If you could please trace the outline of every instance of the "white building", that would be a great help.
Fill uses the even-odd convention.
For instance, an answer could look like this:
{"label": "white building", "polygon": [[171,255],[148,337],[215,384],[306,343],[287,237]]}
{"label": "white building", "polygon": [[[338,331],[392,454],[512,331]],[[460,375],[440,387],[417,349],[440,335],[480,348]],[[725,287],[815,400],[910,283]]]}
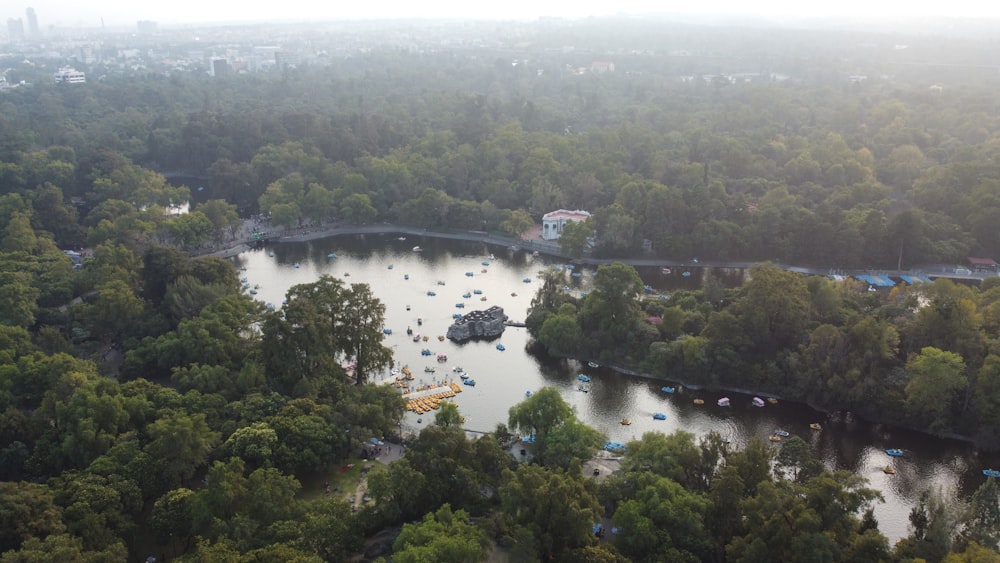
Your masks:
{"label": "white building", "polygon": [[56,83],[86,83],[85,73],[68,67],[58,69],[58,71],[54,73],[54,79]]}
{"label": "white building", "polygon": [[580,222],[585,221],[591,217],[591,213],[580,210],[569,211],[564,209],[560,209],[543,215],[541,237],[546,240],[554,240],[559,239],[567,222]]}

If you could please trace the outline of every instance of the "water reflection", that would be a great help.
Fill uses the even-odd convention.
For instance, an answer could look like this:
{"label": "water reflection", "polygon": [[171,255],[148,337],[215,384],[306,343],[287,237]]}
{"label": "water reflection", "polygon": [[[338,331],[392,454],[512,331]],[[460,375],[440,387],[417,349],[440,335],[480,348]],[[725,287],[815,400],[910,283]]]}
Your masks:
{"label": "water reflection", "polygon": [[[545,268],[560,266],[525,252],[467,242],[425,238],[366,235],[281,245],[245,253],[236,259],[251,286],[259,285],[257,299],[279,306],[287,289],[296,284],[311,282],[324,273],[352,282],[366,282],[386,307],[386,344],[393,349],[397,367],[410,366],[419,383],[455,379],[454,366],[462,366],[477,382],[476,387],[466,387],[456,400],[471,430],[491,431],[497,423],[506,423],[509,407],[524,399],[526,391],[548,386],[556,387],[582,420],[608,435],[610,440],[627,442],[649,431],[671,432],[680,429],[702,436],[713,429],[739,447],[754,437],[765,439],[779,427],[808,441],[827,466],[846,469],[862,475],[885,496],[886,502],[875,507],[881,530],[893,541],[907,535],[907,514],[925,487],[938,487],[945,493],[967,495],[983,482],[982,467],[1000,467],[1000,458],[978,455],[965,444],[842,417],[833,419],[802,405],[784,402],[755,409],[746,395],[728,394],[733,404],[726,409],[715,404],[721,393],[683,389],[670,396],[660,391],[663,383],[624,375],[572,361],[559,361],[528,354],[529,339],[524,328],[509,328],[494,342],[475,341],[462,344],[438,340],[446,331],[456,313],[500,304],[512,320],[522,321]],[[658,268],[639,269],[645,283],[658,293],[698,288],[708,274],[702,268],[676,268],[666,275]],[[568,290],[578,294],[592,289],[592,268],[562,269]],[[723,286],[739,285],[744,272],[734,270],[710,273]],[[429,423],[434,416],[408,413],[404,423],[415,430]],[[577,373],[587,374],[592,380],[587,394],[578,390]],[[448,362],[438,363],[433,356],[421,356],[421,349],[447,353]],[[903,448],[908,454],[902,458],[888,458],[885,448]],[[405,331],[408,327],[422,336],[416,343]],[[889,463],[898,471],[890,476],[881,469]],[[813,421],[823,424],[821,432],[808,428]],[[653,420],[653,413],[665,413],[666,420]],[[624,417],[632,420],[630,427],[619,424]],[[502,343],[507,351],[499,352],[495,344]],[[390,380],[388,372],[374,379]],[[694,399],[704,399],[704,405],[694,405]],[[415,244],[424,250],[414,253]]]}

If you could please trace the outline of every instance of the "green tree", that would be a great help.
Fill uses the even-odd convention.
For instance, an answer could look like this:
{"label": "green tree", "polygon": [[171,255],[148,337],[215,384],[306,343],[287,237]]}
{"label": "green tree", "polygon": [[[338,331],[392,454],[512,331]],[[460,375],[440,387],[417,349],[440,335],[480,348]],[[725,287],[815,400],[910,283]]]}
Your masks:
{"label": "green tree", "polygon": [[516,209],[510,213],[509,217],[501,223],[501,229],[505,232],[513,236],[520,237],[530,230],[535,224],[529,213],[521,209]]}
{"label": "green tree", "polygon": [[572,258],[578,258],[582,256],[588,248],[590,238],[593,236],[593,228],[590,220],[580,222],[570,221],[565,224],[559,239],[559,242],[562,252]]}
{"label": "green tree", "polygon": [[0,482],[0,553],[18,549],[22,544],[30,539],[59,534],[65,530],[61,509],[55,505],[53,496],[49,488],[43,485],[23,482]]}
{"label": "green tree", "polygon": [[427,513],[420,523],[404,524],[401,532],[394,542],[392,560],[404,563],[470,563],[480,561],[486,556],[489,542],[484,531],[469,523],[469,515],[463,510],[452,512],[450,505],[446,503],[434,513]]}
{"label": "green tree", "polygon": [[506,532],[520,549],[538,559],[545,561],[555,560],[566,551],[594,543],[595,539],[592,533],[592,524],[599,521],[602,510],[599,503],[580,476],[552,470],[533,464],[522,464],[514,471],[505,471],[500,493]]}
{"label": "green tree", "polygon": [[959,354],[947,352],[931,347],[926,347],[908,361],[906,367],[912,378],[906,386],[906,409],[911,418],[922,426],[937,434],[947,434],[952,430],[954,422],[954,413],[959,409],[957,402],[968,383],[965,373],[965,363]]}
{"label": "green tree", "polygon": [[457,405],[451,402],[442,402],[439,410],[435,414],[435,424],[439,426],[448,427],[461,427],[462,418]]}
{"label": "green tree", "polygon": [[679,484],[671,479],[645,474],[637,477],[639,481],[638,490],[634,497],[622,502],[614,513],[613,522],[622,530],[615,543],[622,552],[634,561],[688,561],[693,562],[711,560],[714,549],[712,539],[703,524],[709,505],[708,500],[699,494],[687,491]]}
{"label": "green tree", "polygon": [[207,463],[209,454],[219,441],[219,433],[212,430],[208,425],[204,414],[190,414],[171,412],[149,424],[147,431],[151,439],[145,449],[153,458],[163,460],[162,469],[163,475],[173,483],[190,478],[199,468]]}

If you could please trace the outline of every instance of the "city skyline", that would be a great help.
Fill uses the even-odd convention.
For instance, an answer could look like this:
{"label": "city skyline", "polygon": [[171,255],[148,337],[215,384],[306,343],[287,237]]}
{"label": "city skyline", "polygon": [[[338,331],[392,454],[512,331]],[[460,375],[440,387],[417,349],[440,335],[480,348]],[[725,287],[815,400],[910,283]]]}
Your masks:
{"label": "city skyline", "polygon": [[[947,3],[889,1],[876,3],[848,0],[836,3],[806,3],[783,0],[767,0],[750,5],[736,0],[712,0],[696,3],[665,3],[654,0],[628,0],[612,3],[584,0],[576,2],[529,2],[525,0],[488,4],[442,0],[414,3],[392,0],[375,3],[320,5],[304,0],[288,0],[282,3],[252,4],[223,2],[215,4],[182,0],[164,4],[135,3],[123,0],[98,0],[84,4],[62,0],[37,0],[28,5],[6,5],[0,13],[0,18],[26,20],[26,10],[33,7],[40,29],[70,27],[134,26],[139,20],[154,21],[166,25],[233,22],[282,22],[355,19],[431,18],[474,19],[536,19],[542,17],[576,18],[617,14],[647,14],[651,13],[720,15],[725,14],[754,16],[772,19],[830,17],[856,19],[873,19],[944,16],[964,18],[1000,19],[1000,6],[975,0],[959,0]],[[25,30],[29,31],[29,22],[25,21]]]}

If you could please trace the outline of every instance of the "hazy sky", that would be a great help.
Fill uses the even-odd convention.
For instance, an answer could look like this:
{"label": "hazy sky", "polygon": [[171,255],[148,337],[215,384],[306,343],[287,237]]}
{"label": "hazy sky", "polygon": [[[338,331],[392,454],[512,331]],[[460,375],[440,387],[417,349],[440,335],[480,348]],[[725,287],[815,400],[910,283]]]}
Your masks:
{"label": "hazy sky", "polygon": [[4,0],[0,13],[3,23],[10,17],[25,19],[25,7],[34,7],[43,31],[49,26],[100,26],[102,18],[108,26],[133,25],[139,20],[152,20],[163,24],[229,21],[260,21],[405,17],[435,17],[531,19],[543,16],[579,17],[615,13],[671,12],[746,13],[773,16],[824,16],[828,15],[892,17],[901,15],[924,16],[999,17],[1000,3],[988,0],[913,1],[893,0],[846,0],[819,2],[804,0],[691,0],[684,2],[657,0],[577,0],[573,1],[503,0],[383,0],[365,1],[327,0],[247,0],[242,2],[201,0],[178,0],[155,2],[136,0],[40,0]]}

